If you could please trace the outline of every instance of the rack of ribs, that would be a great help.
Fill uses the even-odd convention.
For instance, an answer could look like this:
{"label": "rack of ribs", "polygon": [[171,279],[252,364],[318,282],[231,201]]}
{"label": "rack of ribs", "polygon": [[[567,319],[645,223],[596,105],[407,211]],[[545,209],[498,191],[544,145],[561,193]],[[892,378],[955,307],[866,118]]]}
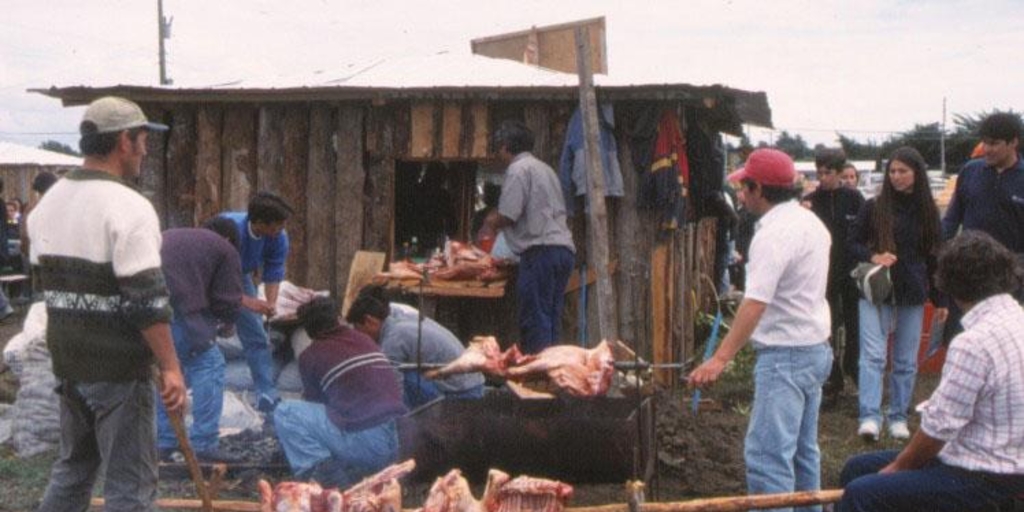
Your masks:
{"label": "rack of ribs", "polygon": [[261,512],[401,512],[401,488],[397,481],[415,469],[415,460],[410,460],[390,466],[344,491],[336,489],[324,489],[316,482],[281,482],[273,487],[265,479],[258,482],[260,496]]}
{"label": "rack of ribs", "polygon": [[572,497],[573,489],[570,485],[557,481],[526,476],[522,476],[512,479],[504,472],[492,469],[489,473],[482,500],[475,499],[471,493],[469,485],[459,469],[453,469],[446,475],[437,479],[430,490],[423,507],[419,512],[563,512],[566,502]]}

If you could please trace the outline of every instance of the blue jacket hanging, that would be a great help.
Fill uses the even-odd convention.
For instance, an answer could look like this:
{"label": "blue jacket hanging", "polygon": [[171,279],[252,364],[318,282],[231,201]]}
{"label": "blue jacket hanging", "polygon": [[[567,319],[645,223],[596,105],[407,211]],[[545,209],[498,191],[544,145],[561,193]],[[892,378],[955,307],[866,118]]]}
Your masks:
{"label": "blue jacket hanging", "polygon": [[[560,161],[559,174],[567,210],[571,216],[575,213],[575,198],[587,195],[587,177],[586,156],[584,152],[584,135],[582,115],[577,107],[569,123]],[[599,107],[600,152],[602,157],[605,192],[605,197],[622,197],[624,193],[623,181],[617,153],[617,145],[614,135],[614,111],[611,105]]]}

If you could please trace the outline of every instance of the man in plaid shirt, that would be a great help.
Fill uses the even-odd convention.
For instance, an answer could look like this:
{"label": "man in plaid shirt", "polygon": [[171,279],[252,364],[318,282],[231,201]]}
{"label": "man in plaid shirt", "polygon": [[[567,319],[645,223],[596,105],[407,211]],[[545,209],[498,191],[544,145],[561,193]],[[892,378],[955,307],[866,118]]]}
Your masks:
{"label": "man in plaid shirt", "polygon": [[950,241],[940,257],[936,284],[955,301],[965,313],[963,320],[965,331],[952,340],[939,386],[921,408],[921,427],[904,450],[864,454],[848,460],[840,477],[845,490],[839,511],[936,511],[987,510],[1006,505],[1024,494],[1024,311],[1011,295],[1021,287],[1022,273],[1014,254],[983,232],[969,231]]}

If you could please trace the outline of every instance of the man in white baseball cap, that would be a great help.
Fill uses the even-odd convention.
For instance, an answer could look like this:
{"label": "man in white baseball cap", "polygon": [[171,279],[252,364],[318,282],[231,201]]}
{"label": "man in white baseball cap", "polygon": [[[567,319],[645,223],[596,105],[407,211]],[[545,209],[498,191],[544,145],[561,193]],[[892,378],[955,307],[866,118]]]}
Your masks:
{"label": "man in white baseball cap", "polygon": [[70,172],[50,188],[29,216],[30,260],[43,288],[48,316],[47,335],[61,408],[60,450],[39,510],[56,511],[86,510],[99,472],[104,470],[106,510],[151,510],[157,494],[157,458],[154,398],[151,364],[156,363],[160,371],[159,393],[168,411],[175,413],[185,405],[185,385],[169,329],[171,311],[160,258],[161,238],[159,221],[151,203],[124,182],[140,174],[149,131],[167,131],[167,126],[149,122],[137,104],[121,98],[105,97],[90,104],[80,125],[83,167]]}

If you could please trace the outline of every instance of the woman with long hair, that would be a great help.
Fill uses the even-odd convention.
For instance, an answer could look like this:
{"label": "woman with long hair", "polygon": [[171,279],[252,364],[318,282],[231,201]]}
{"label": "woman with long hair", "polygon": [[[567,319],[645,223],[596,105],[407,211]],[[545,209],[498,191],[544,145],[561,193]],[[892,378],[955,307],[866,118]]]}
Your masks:
{"label": "woman with long hair", "polygon": [[[891,373],[889,377],[889,404],[887,415],[889,436],[895,439],[908,439],[907,413],[915,384],[919,343],[922,327],[925,300],[930,296],[937,306],[944,305],[931,281],[936,265],[936,256],[942,240],[939,213],[932,196],[926,171],[927,165],[920,153],[912,147],[900,147],[893,152],[887,165],[885,178],[879,196],[866,202],[859,212],[848,238],[849,251],[858,262],[869,262],[887,267],[892,281],[892,295],[885,301],[878,305],[861,298],[858,305],[860,322],[859,397],[859,422],[858,435],[869,441],[877,441],[883,422],[881,410],[888,338],[893,334],[894,342]],[[935,312],[942,318],[947,310],[943,307]]]}

